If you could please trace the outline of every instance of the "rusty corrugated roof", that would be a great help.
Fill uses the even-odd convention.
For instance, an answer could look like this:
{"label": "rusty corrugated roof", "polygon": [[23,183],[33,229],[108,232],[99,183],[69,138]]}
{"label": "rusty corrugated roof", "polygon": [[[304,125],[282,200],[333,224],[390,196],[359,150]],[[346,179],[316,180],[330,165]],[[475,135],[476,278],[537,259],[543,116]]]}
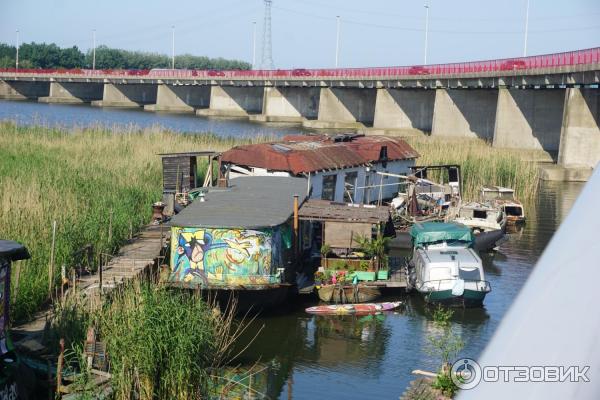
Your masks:
{"label": "rusty corrugated roof", "polygon": [[236,146],[222,154],[221,158],[223,162],[232,163],[243,166],[263,168],[274,171],[288,171],[295,175],[303,173],[346,168],[369,164],[379,160],[382,146],[387,146],[387,160],[389,161],[418,158],[419,154],[407,143],[403,139],[374,136],[354,136],[351,140],[337,142],[327,136],[307,135],[287,137],[277,142]]}

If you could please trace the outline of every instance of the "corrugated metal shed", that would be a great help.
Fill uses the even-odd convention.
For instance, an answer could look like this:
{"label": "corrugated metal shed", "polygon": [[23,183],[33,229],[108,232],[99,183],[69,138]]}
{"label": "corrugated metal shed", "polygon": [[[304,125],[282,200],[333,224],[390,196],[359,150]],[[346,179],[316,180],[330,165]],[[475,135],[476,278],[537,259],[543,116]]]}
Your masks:
{"label": "corrugated metal shed", "polygon": [[267,227],[274,227],[285,223],[293,214],[293,194],[299,195],[299,205],[303,203],[306,197],[307,187],[307,180],[303,178],[296,178],[265,176],[261,177],[249,176],[231,179],[229,188],[210,188],[205,196],[206,201],[202,202],[197,199],[185,209],[171,219],[169,226],[188,227],[221,228],[240,228],[255,229]]}
{"label": "corrugated metal shed", "polygon": [[346,141],[338,141],[334,138],[322,135],[308,135],[306,136],[292,136],[278,142],[237,146],[223,153],[221,157],[222,162],[235,164],[243,166],[264,168],[271,171],[288,171],[295,175],[311,172],[348,168],[368,164],[382,160],[381,154],[385,153],[385,161],[391,161],[418,158],[419,154],[404,140],[397,138],[370,136],[352,136]]}

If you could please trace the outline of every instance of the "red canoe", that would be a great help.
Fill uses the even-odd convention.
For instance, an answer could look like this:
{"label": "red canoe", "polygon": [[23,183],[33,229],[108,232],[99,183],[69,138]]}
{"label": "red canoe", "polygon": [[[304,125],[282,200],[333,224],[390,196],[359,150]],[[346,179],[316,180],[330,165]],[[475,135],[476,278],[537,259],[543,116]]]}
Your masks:
{"label": "red canoe", "polygon": [[382,303],[373,303],[351,304],[325,305],[310,307],[305,310],[308,313],[326,315],[344,315],[348,314],[357,315],[375,314],[387,311],[391,311],[398,308],[402,305],[402,302],[384,302]]}

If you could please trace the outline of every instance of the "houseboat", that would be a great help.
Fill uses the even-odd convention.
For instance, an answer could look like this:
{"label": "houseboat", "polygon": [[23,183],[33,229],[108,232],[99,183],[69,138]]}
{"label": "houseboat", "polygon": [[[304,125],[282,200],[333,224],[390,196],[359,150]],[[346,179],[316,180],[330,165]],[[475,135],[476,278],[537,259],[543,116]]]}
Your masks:
{"label": "houseboat", "polygon": [[503,210],[499,207],[495,207],[489,203],[469,202],[460,205],[456,217],[452,219],[454,222],[462,224],[471,228],[475,233],[497,231],[504,231],[507,223],[507,219]]}
{"label": "houseboat", "polygon": [[279,305],[286,299],[289,290],[295,281],[297,259],[298,221],[297,210],[306,198],[306,179],[298,178],[263,176],[259,177],[241,177],[230,180],[225,187],[206,188],[201,197],[195,200],[170,220],[171,234],[171,252],[168,282],[173,286],[192,289],[202,289],[215,294],[218,300],[228,301],[232,295],[238,298],[238,311],[265,309]]}
{"label": "houseboat", "polygon": [[473,249],[474,237],[470,228],[456,223],[427,222],[414,225],[410,231],[414,246],[412,258],[408,265],[408,286],[417,290],[427,302],[466,306],[481,306],[485,297],[491,290],[490,284],[486,282],[481,259]]}
{"label": "houseboat", "polygon": [[366,204],[377,203],[394,198],[398,192],[399,178],[387,174],[407,174],[419,155],[411,146],[402,139],[377,136],[367,136],[355,134],[344,134],[335,136],[319,135],[303,135],[285,136],[282,141],[268,143],[241,145],[224,152],[220,158],[221,172],[232,178],[245,175],[266,176],[306,177],[309,181],[309,198],[325,200],[340,203]]}

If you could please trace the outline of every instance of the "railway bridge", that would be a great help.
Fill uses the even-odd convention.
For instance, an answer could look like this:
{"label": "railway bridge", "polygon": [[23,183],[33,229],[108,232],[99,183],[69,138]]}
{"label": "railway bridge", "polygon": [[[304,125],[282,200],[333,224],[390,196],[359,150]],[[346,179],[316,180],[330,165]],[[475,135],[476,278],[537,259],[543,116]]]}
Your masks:
{"label": "railway bridge", "polygon": [[395,67],[320,69],[210,71],[190,70],[46,70],[0,69],[0,99],[36,99],[41,102],[56,103],[90,103],[94,106],[111,107],[143,107],[147,111],[188,112],[204,116],[245,118],[259,122],[295,122],[314,129],[355,129],[377,134],[405,134],[420,132],[442,137],[477,137],[485,140],[495,147],[543,150],[552,155],[560,166],[567,167],[566,178],[578,179],[579,174],[588,175],[600,160],[599,98],[600,70],[600,47],[561,53],[506,59],[447,64]]}

